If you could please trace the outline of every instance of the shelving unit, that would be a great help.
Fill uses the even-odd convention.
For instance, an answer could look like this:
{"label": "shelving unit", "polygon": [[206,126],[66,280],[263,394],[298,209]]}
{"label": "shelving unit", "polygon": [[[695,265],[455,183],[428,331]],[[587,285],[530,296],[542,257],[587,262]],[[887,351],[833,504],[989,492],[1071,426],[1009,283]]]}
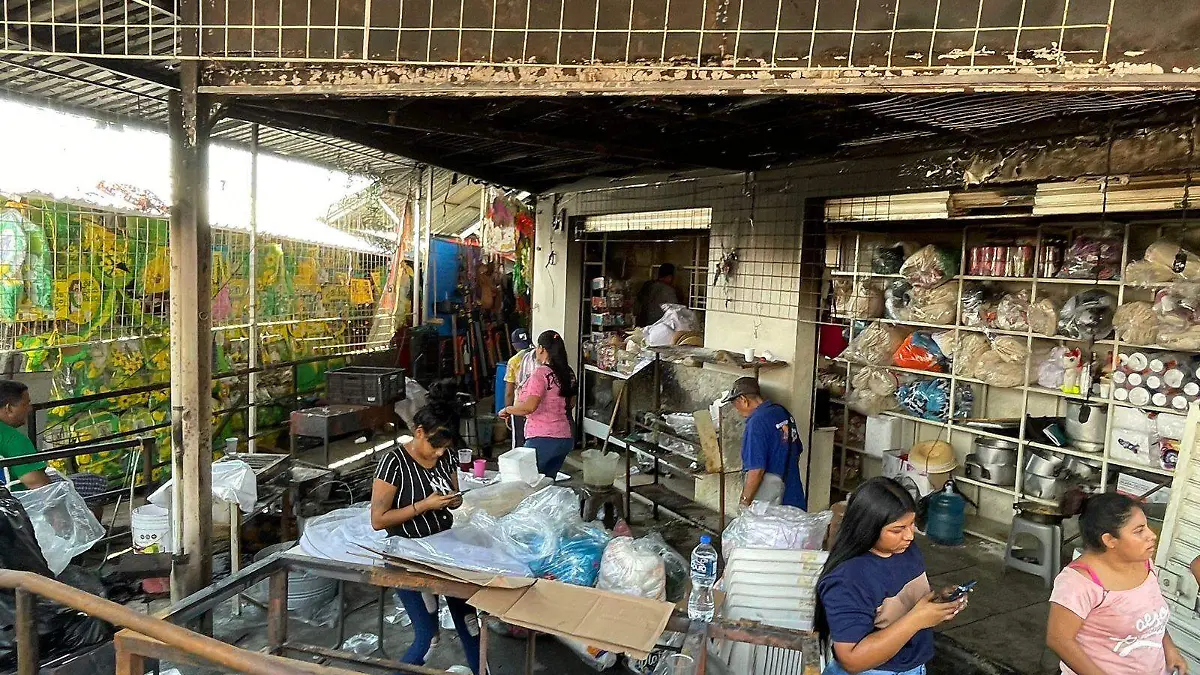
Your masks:
{"label": "shelving unit", "polygon": [[[1069,297],[1095,286],[1116,296],[1117,307],[1134,300],[1153,300],[1153,288],[1134,286],[1121,279],[1067,279],[1055,277],[1000,277],[967,274],[968,250],[989,236],[1026,236],[1036,240],[1035,256],[1040,256],[1048,235],[1071,240],[1078,234],[1097,231],[1100,227],[1115,228],[1122,236],[1119,267],[1122,278],[1128,263],[1139,258],[1147,245],[1171,229],[1187,226],[1179,220],[1130,222],[1032,223],[1025,218],[1018,227],[995,222],[985,225],[948,222],[944,230],[929,230],[930,238],[921,242],[961,248],[959,273],[943,283],[956,285],[958,309],[954,321],[946,325],[884,318],[858,320],[831,313],[829,322],[851,328],[851,339],[861,331],[859,324],[880,323],[927,331],[952,331],[956,340],[964,331],[1025,339],[1027,380],[1023,386],[1000,387],[952,372],[929,372],[894,366],[865,366],[837,358],[834,363],[845,372],[848,393],[855,372],[865,367],[882,368],[898,375],[948,380],[950,408],[948,421],[930,420],[895,410],[881,413],[913,424],[916,438],[936,436],[953,444],[960,436],[1003,438],[1017,443],[1017,475],[1013,486],[998,486],[956,475],[957,482],[974,488],[976,496],[990,494],[1023,501],[1024,466],[1031,449],[1093,460],[1100,464],[1100,489],[1108,489],[1110,469],[1129,469],[1170,477],[1174,471],[1156,466],[1148,466],[1113,456],[1111,447],[1116,409],[1133,408],[1143,411],[1186,415],[1186,410],[1156,406],[1140,406],[1108,396],[1073,394],[1038,386],[1034,346],[1061,345],[1093,350],[1098,364],[1111,356],[1114,369],[1122,356],[1137,351],[1178,353],[1185,350],[1123,343],[1115,332],[1111,337],[1090,343],[1079,339],[1038,334],[1031,330],[1006,330],[964,325],[962,305],[967,282],[994,282],[1006,292],[1027,291],[1030,305],[1049,295]],[[1059,447],[1030,436],[1028,416],[1062,416],[1069,401],[1096,404],[1107,411],[1103,452],[1089,452],[1072,447]],[[839,229],[841,260],[837,268],[826,268],[826,279],[848,279],[856,288],[864,282],[885,283],[901,275],[869,272],[872,243],[896,240],[883,232]],[[982,429],[968,427],[957,421],[956,399],[961,387],[971,387],[975,396],[971,417],[1019,417],[1021,421],[1015,438]],[[842,437],[835,445],[842,479],[834,486],[846,491],[847,461],[866,454],[847,437],[854,413],[842,399],[833,399],[834,419],[840,421]],[[976,514],[969,519],[967,531],[1003,543],[999,526],[1007,526]],[[989,414],[989,400],[1003,399],[996,404],[1016,414]],[[950,238],[951,228],[962,227],[959,243]],[[1041,260],[1035,257],[1032,272],[1041,269]]]}

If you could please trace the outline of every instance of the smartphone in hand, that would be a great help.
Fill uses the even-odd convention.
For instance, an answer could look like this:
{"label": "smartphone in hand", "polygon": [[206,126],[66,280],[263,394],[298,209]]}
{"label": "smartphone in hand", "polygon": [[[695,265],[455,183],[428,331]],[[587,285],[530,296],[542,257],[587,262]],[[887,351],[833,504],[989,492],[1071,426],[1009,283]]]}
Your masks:
{"label": "smartphone in hand", "polygon": [[954,602],[972,592],[977,583],[974,579],[962,584],[952,587],[944,589],[937,594],[936,602]]}

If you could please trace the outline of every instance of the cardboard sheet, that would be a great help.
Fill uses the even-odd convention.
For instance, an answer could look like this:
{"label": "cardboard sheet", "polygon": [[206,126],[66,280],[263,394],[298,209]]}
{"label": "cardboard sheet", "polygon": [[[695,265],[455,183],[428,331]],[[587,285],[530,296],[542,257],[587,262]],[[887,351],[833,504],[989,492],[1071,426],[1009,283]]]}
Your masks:
{"label": "cardboard sheet", "polygon": [[382,559],[386,566],[456,582],[461,582],[486,587],[505,589],[523,588],[532,585],[536,580],[529,578],[504,576],[485,572],[480,572],[459,568],[409,560],[404,558],[360,545],[360,548],[378,558]]}
{"label": "cardboard sheet", "polygon": [[491,587],[481,589],[467,602],[478,609],[515,625],[554,635],[573,638],[592,646],[645,659],[664,629],[675,607],[669,603],[544,580],[538,580],[526,588],[506,589]]}

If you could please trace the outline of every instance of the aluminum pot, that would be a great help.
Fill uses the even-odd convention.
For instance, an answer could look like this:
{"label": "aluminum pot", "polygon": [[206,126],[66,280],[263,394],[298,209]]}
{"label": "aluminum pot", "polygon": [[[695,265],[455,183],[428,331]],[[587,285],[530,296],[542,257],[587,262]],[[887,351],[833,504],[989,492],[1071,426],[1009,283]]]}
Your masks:
{"label": "aluminum pot", "polygon": [[1101,463],[1076,457],[1068,457],[1063,466],[1064,471],[1083,480],[1098,479],[1101,471]]}
{"label": "aluminum pot", "polygon": [[997,439],[979,437],[974,444],[974,456],[977,463],[985,465],[1011,465],[1015,467],[1016,463],[1018,444],[1014,441],[1008,441]]}
{"label": "aluminum pot", "polygon": [[1056,501],[1060,499],[1065,491],[1065,482],[1054,478],[1032,474],[1028,474],[1024,477],[1023,490],[1024,494],[1040,499]]}
{"label": "aluminum pot", "polygon": [[1031,450],[1025,468],[1026,473],[1036,475],[1040,477],[1051,477],[1055,476],[1062,465],[1064,461],[1062,457],[1047,453],[1043,453],[1035,450]]}
{"label": "aluminum pot", "polygon": [[1096,443],[1104,443],[1107,424],[1107,409],[1099,405],[1075,401],[1068,401],[1066,405],[1065,423],[1067,436],[1073,442]]}
{"label": "aluminum pot", "polygon": [[972,454],[968,456],[964,465],[966,477],[980,482],[998,486],[1013,486],[1015,482],[1017,467],[1012,464],[991,464],[981,463],[976,455]]}

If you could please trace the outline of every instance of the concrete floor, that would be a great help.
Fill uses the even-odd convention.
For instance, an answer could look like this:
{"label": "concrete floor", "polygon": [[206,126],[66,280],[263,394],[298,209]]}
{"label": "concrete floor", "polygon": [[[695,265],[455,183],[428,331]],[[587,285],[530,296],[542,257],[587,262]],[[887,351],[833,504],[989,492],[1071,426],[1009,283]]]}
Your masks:
{"label": "concrete floor", "polygon": [[[939,630],[938,653],[930,667],[930,675],[1049,675],[1057,672],[1057,659],[1043,647],[1049,592],[1040,579],[1014,571],[1003,574],[1001,546],[970,537],[962,548],[935,546],[923,538],[918,542],[925,557],[930,581],[935,588],[975,579],[979,583],[965,612]],[[262,611],[247,605],[240,617],[232,615],[232,605],[222,606],[215,619],[218,638],[255,651],[266,646]],[[596,671],[556,639],[544,636],[537,641],[536,674],[585,675]],[[378,632],[378,589],[350,586],[348,592],[351,607],[365,605],[347,618],[345,636]],[[525,640],[491,634],[491,670],[494,675],[515,675],[524,671]],[[700,533],[681,523],[664,520],[653,522],[648,511],[634,503],[635,531],[655,527],[684,555]],[[442,630],[439,643],[432,651],[428,665],[440,669],[464,663],[460,642],[453,630]],[[296,620],[290,622],[289,635],[306,643],[332,647],[337,640],[331,626]],[[389,657],[398,659],[412,639],[411,629],[397,624],[384,624],[383,647]],[[334,461],[361,453],[384,439],[376,438],[369,445],[349,439],[334,444],[330,451]],[[149,612],[166,607],[163,601],[140,605]],[[180,668],[184,675],[206,673],[200,669]],[[574,463],[570,461],[564,471],[577,475]],[[375,462],[376,457],[364,457],[359,462]],[[318,459],[309,451],[304,459]],[[367,673],[373,669],[354,667]]]}

